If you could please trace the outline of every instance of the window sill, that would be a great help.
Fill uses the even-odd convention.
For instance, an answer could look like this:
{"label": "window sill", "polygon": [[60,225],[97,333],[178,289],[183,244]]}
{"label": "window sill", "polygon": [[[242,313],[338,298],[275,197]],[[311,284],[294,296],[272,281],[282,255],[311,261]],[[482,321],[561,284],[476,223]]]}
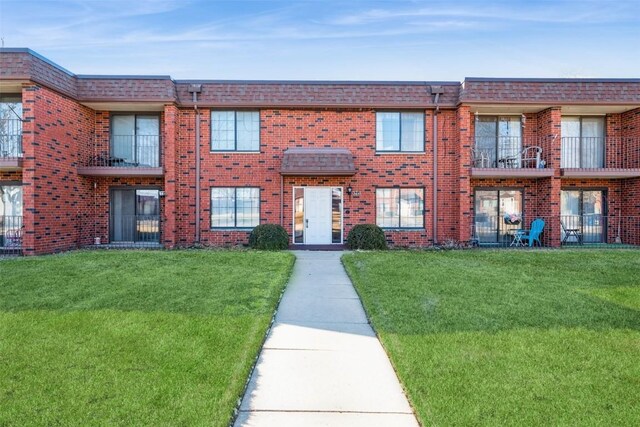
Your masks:
{"label": "window sill", "polygon": [[209,229],[211,231],[235,231],[246,232],[250,232],[256,227],[217,227],[219,228],[214,227]]}
{"label": "window sill", "polygon": [[425,151],[380,151],[376,150],[375,154],[392,154],[399,155],[397,154],[406,155],[419,155],[428,153]]}
{"label": "window sill", "polygon": [[210,154],[261,154],[261,151],[251,150],[251,151],[231,150],[210,150]]}
{"label": "window sill", "polygon": [[379,227],[384,231],[426,231],[426,228],[422,227]]}

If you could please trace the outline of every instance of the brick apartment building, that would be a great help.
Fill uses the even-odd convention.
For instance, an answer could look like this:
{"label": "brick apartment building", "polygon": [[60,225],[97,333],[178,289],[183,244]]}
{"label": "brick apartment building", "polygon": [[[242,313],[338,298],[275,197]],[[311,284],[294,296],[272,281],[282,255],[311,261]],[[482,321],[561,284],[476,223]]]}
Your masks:
{"label": "brick apartment building", "polygon": [[341,244],[354,224],[376,223],[385,229],[390,244],[409,247],[458,242],[486,245],[513,245],[516,229],[527,228],[533,219],[544,218],[543,245],[552,247],[593,243],[640,245],[640,79],[514,79],[468,78],[463,82],[349,82],[173,80],[168,76],[91,76],[74,74],[27,49],[0,49],[0,251],[29,255],[57,252],[93,245],[178,247],[195,245],[233,245],[246,243],[252,227],[260,223],[279,223],[287,229],[292,244],[309,245]]}

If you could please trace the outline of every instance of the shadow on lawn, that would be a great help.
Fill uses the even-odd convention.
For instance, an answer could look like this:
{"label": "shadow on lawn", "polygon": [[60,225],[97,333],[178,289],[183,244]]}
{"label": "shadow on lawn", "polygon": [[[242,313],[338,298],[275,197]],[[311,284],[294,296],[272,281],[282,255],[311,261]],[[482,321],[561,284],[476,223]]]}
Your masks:
{"label": "shadow on lawn", "polygon": [[197,315],[217,315],[234,316],[271,314],[281,289],[293,265],[293,259],[287,255],[263,252],[205,251],[137,251],[89,252],[79,251],[65,254],[3,261],[0,276],[0,311],[11,312],[31,310],[44,310],[61,312],[107,310],[150,312],[162,312]]}

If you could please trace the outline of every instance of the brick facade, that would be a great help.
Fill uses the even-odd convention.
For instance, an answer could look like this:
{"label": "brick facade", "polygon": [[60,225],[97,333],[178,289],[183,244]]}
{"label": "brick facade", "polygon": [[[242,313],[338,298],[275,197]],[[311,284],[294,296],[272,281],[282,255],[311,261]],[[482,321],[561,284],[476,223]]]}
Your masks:
{"label": "brick facade", "polygon": [[[536,84],[522,85],[522,93],[505,91],[498,81],[472,81],[461,90],[456,82],[445,83],[444,101],[436,106],[429,82],[356,83],[194,82],[203,86],[196,110],[184,81],[174,82],[168,77],[81,78],[26,52],[1,52],[10,67],[3,71],[2,79],[13,83],[23,98],[23,160],[18,170],[0,168],[0,184],[21,183],[23,190],[23,229],[22,252],[26,255],[57,252],[92,245],[97,237],[104,244],[111,238],[111,190],[122,188],[157,189],[160,193],[160,244],[166,248],[196,245],[229,246],[246,244],[250,230],[211,228],[211,187],[260,187],[260,223],[279,223],[293,236],[293,188],[300,186],[343,187],[343,234],[345,238],[355,224],[376,223],[376,188],[419,188],[424,190],[423,228],[417,229],[385,229],[388,241],[398,247],[424,247],[439,243],[471,241],[474,227],[474,195],[477,189],[511,188],[524,190],[524,217],[528,220],[538,217],[546,220],[544,245],[561,245],[561,191],[568,189],[600,189],[606,193],[607,242],[617,236],[621,218],[640,217],[640,174],[632,171],[640,168],[640,96],[620,93],[617,82],[586,85],[596,92],[574,92],[571,80],[540,86],[568,91],[572,115],[591,115],[602,105],[607,141],[604,169],[623,173],[615,178],[603,173],[583,177],[565,176],[561,166],[561,121],[566,107],[562,97],[539,99],[529,93]],[[474,176],[475,123],[478,115],[499,112],[522,117],[522,146],[541,146],[548,173],[538,176],[510,176],[507,170],[495,170],[496,177]],[[107,176],[77,171],[95,157],[109,157],[112,114],[130,112],[158,115],[160,124],[161,175],[141,176],[113,171]],[[259,111],[260,124],[260,152],[211,152],[211,109]],[[351,176],[282,176],[280,170],[284,151],[290,148],[344,148],[352,153],[356,172]],[[377,111],[418,112],[424,116],[424,152],[388,153],[376,151],[376,115]],[[640,244],[640,229],[625,223],[624,243]],[[196,113],[200,119],[200,147],[196,148]],[[200,210],[196,212],[196,183],[199,178]],[[46,67],[52,68],[53,81],[47,82]],[[196,176],[196,155],[200,156],[200,176]],[[627,85],[640,88],[640,81],[629,81]],[[437,141],[433,136],[437,115]]]}

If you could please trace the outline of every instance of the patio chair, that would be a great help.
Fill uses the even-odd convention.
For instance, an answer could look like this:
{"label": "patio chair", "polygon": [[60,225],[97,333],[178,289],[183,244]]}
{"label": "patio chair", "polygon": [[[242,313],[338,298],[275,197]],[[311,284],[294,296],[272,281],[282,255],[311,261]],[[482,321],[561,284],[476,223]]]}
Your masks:
{"label": "patio chair", "polygon": [[522,230],[519,237],[523,242],[527,240],[530,247],[534,246],[534,243],[537,242],[538,246],[542,246],[540,239],[540,235],[542,234],[545,225],[545,221],[539,218],[532,221],[532,222],[529,230]]}
{"label": "patio chair", "polygon": [[562,241],[563,244],[567,242],[570,237],[575,237],[578,244],[582,244],[582,233],[580,229],[578,228],[567,228],[564,222],[565,221],[561,219],[560,221],[562,229],[564,233],[564,237]]}
{"label": "patio chair", "polygon": [[490,156],[487,150],[476,149],[472,149],[472,157],[473,167],[483,168],[487,168],[491,167],[491,161]]}
{"label": "patio chair", "polygon": [[533,167],[538,168],[542,167],[543,163],[541,157],[542,152],[542,148],[537,146],[530,146],[523,149],[520,154],[521,164],[521,168],[531,168]]}
{"label": "patio chair", "polygon": [[22,229],[14,229],[6,231],[5,240],[5,247],[20,248],[22,245]]}

